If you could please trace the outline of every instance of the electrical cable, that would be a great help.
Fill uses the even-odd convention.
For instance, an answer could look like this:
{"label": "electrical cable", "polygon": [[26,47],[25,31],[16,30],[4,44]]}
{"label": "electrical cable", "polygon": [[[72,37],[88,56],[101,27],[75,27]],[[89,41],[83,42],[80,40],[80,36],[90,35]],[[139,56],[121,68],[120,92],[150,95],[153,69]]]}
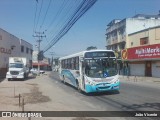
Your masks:
{"label": "electrical cable", "polygon": [[35,31],[35,24],[37,13],[37,7],[38,1],[36,1],[36,8],[34,16],[34,20],[33,31],[33,35]]}
{"label": "electrical cable", "polygon": [[[56,15],[56,16],[58,15],[57,19],[54,20],[54,22],[52,20],[52,23],[55,23],[54,28],[52,31],[48,31],[48,30],[46,31],[50,33],[47,34],[49,40],[52,40],[50,39],[54,38],[55,35],[59,33],[57,32],[60,31],[66,23],[70,17],[73,13],[73,12],[76,8],[78,6],[78,2],[81,0],[74,0],[74,2],[71,0],[67,0],[67,2],[65,1],[61,2],[61,4],[60,8],[64,8],[60,11],[60,9],[58,11]],[[44,44],[49,44],[45,42],[44,42]],[[58,23],[56,23],[56,21],[57,20]]]}
{"label": "electrical cable", "polygon": [[[49,38],[52,39],[55,35],[54,34],[56,34],[57,31],[60,29],[62,29],[63,27],[66,23],[70,17],[70,14],[72,14],[71,12],[75,9],[74,7],[76,7],[76,5],[72,3],[71,6],[66,6],[67,8],[63,10],[66,12],[62,14],[65,14],[65,16],[63,15],[63,17],[59,19],[61,20],[61,22],[59,22],[59,24],[56,24],[54,28],[52,31],[50,31],[49,35],[52,34],[52,36]],[[77,0],[75,0],[75,3],[77,2]],[[62,20],[65,20],[63,23]],[[68,9],[68,8],[70,8]],[[60,23],[62,23],[60,24]],[[53,33],[55,33],[53,34]],[[72,1],[71,1],[72,2]],[[60,25],[61,25],[61,26]]]}
{"label": "electrical cable", "polygon": [[[52,0],[50,0],[45,14],[41,25],[40,24],[40,29],[42,28],[46,18],[48,11],[50,7],[51,3]],[[41,30],[39,30],[39,31],[40,31]]]}
{"label": "electrical cable", "polygon": [[87,11],[95,4],[97,0],[83,0],[83,1],[78,7],[74,13],[71,17],[69,21],[67,23],[60,31],[51,41],[45,48],[43,51],[44,51],[44,53],[48,50],[60,40],[71,28],[77,21],[81,16],[82,18],[82,14],[83,16],[85,12],[86,14],[86,10]]}
{"label": "electrical cable", "polygon": [[[71,20],[68,23],[66,27],[64,27],[65,28],[60,31],[60,33],[56,36],[54,41],[52,41],[52,44],[49,47],[51,47],[52,46],[52,44],[55,44],[56,42],[58,42],[59,38],[61,38],[63,36],[63,34],[66,34],[68,31],[79,18],[80,17],[85,13],[83,13],[77,17],[77,18],[75,17],[75,20],[74,19],[72,19],[73,21],[72,23]],[[82,8],[82,10],[86,10],[83,8],[83,4],[85,4],[85,0],[84,3],[81,4],[80,8]],[[75,14],[71,17],[74,18]],[[75,12],[78,13],[78,11]],[[86,5],[87,6],[88,3]],[[79,8],[78,8],[79,9]],[[87,9],[86,9],[87,10]],[[82,11],[83,12],[83,11]],[[84,11],[85,12],[85,11]],[[77,19],[77,20],[76,19]],[[68,25],[69,25],[69,26]]]}
{"label": "electrical cable", "polygon": [[[69,17],[69,20],[68,19],[67,22],[62,28],[61,27],[59,34],[63,31],[61,30],[65,30],[63,29],[67,27],[63,27],[65,26],[69,23],[68,22],[69,21],[72,19],[81,8],[84,4],[85,4],[86,0],[83,0],[83,2],[81,2],[81,4],[77,7],[72,15],[72,16]],[[53,40],[47,45],[50,46],[52,44]],[[59,35],[55,35],[57,36],[54,38],[52,39],[57,39],[55,38]],[[47,47],[46,46],[46,48],[47,48]]]}
{"label": "electrical cable", "polygon": [[42,0],[41,5],[38,16],[37,22],[35,27],[35,31],[36,31],[38,23],[39,23],[40,16],[43,4],[43,0]]}

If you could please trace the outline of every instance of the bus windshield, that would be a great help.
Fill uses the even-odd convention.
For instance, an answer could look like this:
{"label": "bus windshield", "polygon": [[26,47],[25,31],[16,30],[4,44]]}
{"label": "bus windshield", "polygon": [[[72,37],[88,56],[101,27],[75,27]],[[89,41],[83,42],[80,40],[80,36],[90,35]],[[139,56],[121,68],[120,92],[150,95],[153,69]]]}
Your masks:
{"label": "bus windshield", "polygon": [[85,67],[84,65],[85,69],[85,73],[88,77],[95,78],[104,78],[113,76],[117,75],[117,66],[116,59],[112,58],[104,58],[102,59],[85,59],[84,61]]}

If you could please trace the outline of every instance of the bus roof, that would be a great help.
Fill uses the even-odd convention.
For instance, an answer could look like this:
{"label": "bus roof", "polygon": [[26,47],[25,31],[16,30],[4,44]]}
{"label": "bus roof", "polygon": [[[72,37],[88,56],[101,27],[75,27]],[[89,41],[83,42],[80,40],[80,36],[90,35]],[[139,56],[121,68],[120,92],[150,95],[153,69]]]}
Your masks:
{"label": "bus roof", "polygon": [[96,49],[94,50],[87,50],[89,51],[85,50],[87,51],[82,51],[77,53],[66,56],[59,58],[59,60],[61,60],[74,57],[81,56],[83,57],[86,52],[98,52],[102,51],[111,52],[115,52],[112,50],[106,50]]}

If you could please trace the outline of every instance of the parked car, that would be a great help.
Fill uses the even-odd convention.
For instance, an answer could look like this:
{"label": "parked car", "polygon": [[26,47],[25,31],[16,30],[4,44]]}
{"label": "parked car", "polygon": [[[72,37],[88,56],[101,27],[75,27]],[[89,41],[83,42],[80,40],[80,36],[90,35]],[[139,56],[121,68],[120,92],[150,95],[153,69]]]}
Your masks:
{"label": "parked car", "polygon": [[[29,71],[33,74],[38,74],[38,69],[37,68],[33,68]],[[40,74],[44,74],[46,72],[44,70],[40,70]]]}

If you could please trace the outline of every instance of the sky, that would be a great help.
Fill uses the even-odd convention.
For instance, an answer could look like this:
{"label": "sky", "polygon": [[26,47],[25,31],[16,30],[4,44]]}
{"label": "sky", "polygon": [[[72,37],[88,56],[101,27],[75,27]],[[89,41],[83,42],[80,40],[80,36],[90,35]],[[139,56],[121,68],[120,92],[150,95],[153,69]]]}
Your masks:
{"label": "sky", "polygon": [[[137,14],[144,14],[155,15],[159,13],[160,7],[160,0],[97,0],[97,2],[77,21],[67,34],[62,37],[54,46],[44,54],[49,57],[54,52],[54,57],[58,57],[67,55],[71,54],[85,50],[90,46],[95,46],[99,49],[105,49],[106,43],[106,36],[105,36],[107,25],[110,22],[114,19],[124,19],[130,17],[132,17]],[[45,20],[44,19],[45,14],[50,0],[43,0],[43,6],[39,15],[39,13],[41,6],[42,0],[38,0],[38,4],[35,0],[0,0],[0,28],[1,28],[14,35],[19,38],[23,39],[33,45],[34,50],[38,49],[35,47],[37,38],[33,37],[34,33],[34,29],[36,25],[37,30],[41,30],[45,31],[46,36],[41,43],[41,49],[43,50],[49,41],[52,40],[52,36],[57,34],[57,32],[64,23],[66,19],[69,15],[67,10],[63,5],[64,9],[61,15],[56,15],[58,10],[62,7],[62,3],[68,5],[69,10],[71,11],[71,8],[76,7],[76,4],[73,6],[72,2],[81,2],[81,0],[71,0],[67,3],[67,0],[53,0],[49,7]],[[53,18],[54,24],[50,25]],[[44,20],[44,24],[40,29],[40,24],[41,26]],[[36,7],[37,9],[37,15],[36,12]]]}

